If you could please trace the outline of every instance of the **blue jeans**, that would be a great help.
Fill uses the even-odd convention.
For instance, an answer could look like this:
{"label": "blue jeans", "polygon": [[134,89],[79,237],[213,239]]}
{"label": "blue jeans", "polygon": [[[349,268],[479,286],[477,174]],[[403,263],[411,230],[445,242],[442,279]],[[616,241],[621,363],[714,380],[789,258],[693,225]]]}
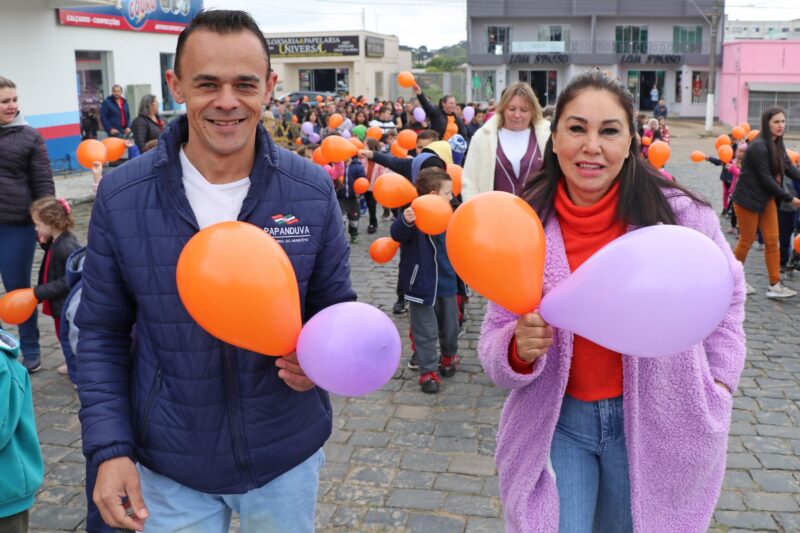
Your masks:
{"label": "blue jeans", "polygon": [[239,515],[241,533],[267,532],[272,533],[313,533],[315,529],[315,509],[320,470],[324,462],[324,454],[321,448],[305,461],[267,484],[243,494],[217,495],[198,492],[138,464],[142,493],[149,515],[145,523],[145,533],[223,533],[228,531],[233,511]]}
{"label": "blue jeans", "polygon": [[560,533],[621,533],[633,531],[631,514],[630,485],[624,433],[623,402],[621,397],[591,402],[584,402],[565,395],[553,440],[550,456],[555,473],[560,505]]}
{"label": "blue jeans", "polygon": [[[7,292],[17,289],[31,287],[31,278],[33,261],[37,240],[36,231],[32,225],[0,224],[0,275],[4,287]],[[37,309],[29,319],[18,326],[21,349],[25,360],[35,360],[40,357],[39,332],[37,324],[38,316]]]}

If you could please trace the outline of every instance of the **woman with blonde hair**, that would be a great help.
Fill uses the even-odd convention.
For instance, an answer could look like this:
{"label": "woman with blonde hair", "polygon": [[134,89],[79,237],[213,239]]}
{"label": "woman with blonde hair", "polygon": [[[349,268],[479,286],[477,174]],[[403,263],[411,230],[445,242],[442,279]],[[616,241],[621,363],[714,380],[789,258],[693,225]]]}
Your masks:
{"label": "woman with blonde hair", "polygon": [[465,200],[481,192],[500,190],[520,196],[526,179],[541,169],[544,150],[550,135],[550,122],[543,118],[541,107],[530,85],[524,82],[517,82],[507,87],[503,93],[495,113],[472,137],[464,166],[462,194]]}

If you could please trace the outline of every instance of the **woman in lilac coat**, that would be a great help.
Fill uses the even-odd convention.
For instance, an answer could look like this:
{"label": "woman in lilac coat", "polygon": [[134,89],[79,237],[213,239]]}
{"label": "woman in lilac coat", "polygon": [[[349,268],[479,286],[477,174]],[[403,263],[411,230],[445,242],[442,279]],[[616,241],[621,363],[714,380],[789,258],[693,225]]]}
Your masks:
{"label": "woman in lilac coat", "polygon": [[[533,205],[545,225],[546,251],[543,289],[545,293],[562,283],[576,267],[576,258],[604,244],[591,238],[604,236],[607,242],[617,223],[618,234],[640,227],[661,223],[687,226],[712,238],[728,259],[735,289],[729,311],[716,329],[702,342],[681,353],[661,358],[640,358],[606,352],[603,364],[610,372],[593,374],[596,359],[580,360],[580,351],[586,352],[587,340],[547,325],[536,311],[520,317],[490,302],[479,341],[479,355],[486,373],[497,386],[512,389],[503,411],[497,441],[496,459],[507,532],[705,532],[712,516],[723,480],[732,401],[746,354],[743,326],[744,288],[742,265],[733,256],[711,207],[691,193],[666,180],[638,155],[632,97],[621,83],[597,70],[576,76],[558,98],[542,172],[527,182],[524,197]],[[598,232],[591,226],[579,226],[585,215],[610,208],[611,229]],[[581,401],[585,390],[601,392],[597,401]],[[608,350],[594,345],[592,355]]]}

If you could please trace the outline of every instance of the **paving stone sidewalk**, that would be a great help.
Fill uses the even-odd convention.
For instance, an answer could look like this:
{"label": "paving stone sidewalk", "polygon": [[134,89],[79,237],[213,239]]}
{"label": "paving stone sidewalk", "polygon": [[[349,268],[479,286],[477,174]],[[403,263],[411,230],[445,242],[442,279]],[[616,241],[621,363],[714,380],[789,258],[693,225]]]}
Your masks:
{"label": "paving stone sidewalk", "polygon": [[[361,300],[378,306],[393,317],[404,339],[403,359],[396,375],[383,389],[363,399],[334,398],[335,419],[333,435],[324,448],[327,456],[320,486],[317,525],[320,533],[381,531],[385,532],[468,533],[504,531],[494,463],[495,435],[505,392],[493,386],[481,371],[475,352],[484,305],[481,298],[473,297],[468,306],[470,319],[460,340],[463,363],[458,374],[444,381],[443,391],[434,396],[420,393],[415,374],[405,368],[409,356],[407,316],[393,316],[396,261],[380,267],[369,260],[367,250],[373,239],[387,234],[387,223],[383,220],[375,236],[364,235],[352,252],[352,280]],[[729,441],[728,470],[711,531],[800,531],[800,359],[800,339],[794,330],[800,297],[775,302],[764,297],[767,286],[763,254],[754,248],[746,266],[748,280],[759,291],[747,301],[748,360],[734,403],[733,421]],[[31,531],[42,532],[82,530],[85,510],[83,458],[81,454],[77,398],[67,378],[54,372],[62,360],[49,317],[40,318],[44,369],[33,376],[37,420],[46,464],[46,477],[31,516]],[[716,166],[689,163],[688,154],[693,149],[707,149],[714,141],[693,136],[672,138],[672,161],[667,168],[683,183],[711,200],[718,213],[721,193]],[[75,207],[79,237],[84,241],[90,203]],[[83,195],[81,181],[72,181],[73,195]],[[800,275],[786,285],[800,288]],[[60,192],[68,186],[59,178]]]}

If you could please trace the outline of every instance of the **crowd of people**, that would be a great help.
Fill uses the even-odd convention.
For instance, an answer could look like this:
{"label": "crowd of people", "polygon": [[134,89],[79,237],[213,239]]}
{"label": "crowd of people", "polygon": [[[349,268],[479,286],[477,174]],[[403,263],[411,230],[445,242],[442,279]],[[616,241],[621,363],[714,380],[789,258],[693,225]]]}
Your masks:
{"label": "crowd of people", "polygon": [[[349,253],[359,238],[361,216],[367,216],[367,234],[375,234],[382,219],[400,248],[395,314],[409,313],[413,352],[408,362],[423,393],[439,393],[442,380],[457,374],[459,337],[467,291],[448,258],[444,235],[430,236],[418,230],[413,207],[379,211],[372,189],[376,179],[390,170],[409,179],[419,195],[436,194],[458,209],[463,201],[492,190],[523,197],[541,217],[547,243],[543,286],[550,291],[599,249],[636,227],[675,223],[709,236],[724,254],[734,280],[733,296],[723,321],[702,342],[653,366],[548,325],[536,311],[519,316],[489,302],[477,351],[487,376],[498,386],[511,390],[500,421],[496,459],[508,531],[702,530],[708,526],[721,489],[732,403],[746,354],[743,324],[745,292],[743,264],[760,228],[770,280],[768,297],[783,298],[796,294],[781,284],[780,267],[789,261],[789,241],[800,199],[791,185],[800,175],[784,147],[785,112],[775,107],[764,114],[759,135],[730,162],[707,158],[722,169],[724,210],[738,220],[739,238],[733,252],[709,203],[646,163],[647,144],[670,140],[666,106],[655,89],[653,116],[635,115],[633,97],[619,80],[593,69],[572,78],[553,107],[542,108],[531,86],[521,81],[508,86],[497,102],[460,104],[446,94],[434,104],[418,85],[413,102],[368,100],[364,96],[270,101],[276,81],[264,35],[247,13],[221,10],[201,12],[179,37],[168,88],[187,113],[165,125],[154,95],[143,96],[134,120],[117,84],[99,111],[105,133],[134,139],[128,145],[149,153],[112,168],[93,167],[96,195],[85,249],[72,233],[71,206],[57,197],[42,136],[21,117],[14,82],[0,76],[0,237],[5,245],[0,264],[5,291],[30,287],[36,241],[46,247],[34,296],[52,318],[67,357],[65,368],[80,394],[83,447],[87,471],[87,531],[202,529],[227,532],[233,512],[239,514],[241,531],[313,531],[323,444],[331,435],[333,414],[328,395],[307,378],[294,353],[266,358],[222,342],[199,327],[179,301],[174,266],[185,242],[196,232],[221,221],[241,220],[266,229],[276,225],[275,213],[291,212],[310,236],[282,243],[296,273],[305,321],[327,306],[357,298],[350,282]],[[0,531],[27,531],[28,511],[44,472],[34,424],[30,374],[41,368],[36,312],[19,326],[20,341],[0,330],[0,394],[0,436],[0,471],[14,471],[28,481],[0,475]],[[350,160],[328,163],[313,159],[322,140],[331,135],[358,138],[363,146]],[[70,307],[72,257],[81,253],[81,304]],[[416,147],[405,154],[391,150],[403,129],[416,132]],[[463,163],[463,193],[455,196],[448,165]],[[371,185],[363,195],[355,192],[355,181],[364,176]],[[203,74],[204,91],[192,89],[198,72]]]}

